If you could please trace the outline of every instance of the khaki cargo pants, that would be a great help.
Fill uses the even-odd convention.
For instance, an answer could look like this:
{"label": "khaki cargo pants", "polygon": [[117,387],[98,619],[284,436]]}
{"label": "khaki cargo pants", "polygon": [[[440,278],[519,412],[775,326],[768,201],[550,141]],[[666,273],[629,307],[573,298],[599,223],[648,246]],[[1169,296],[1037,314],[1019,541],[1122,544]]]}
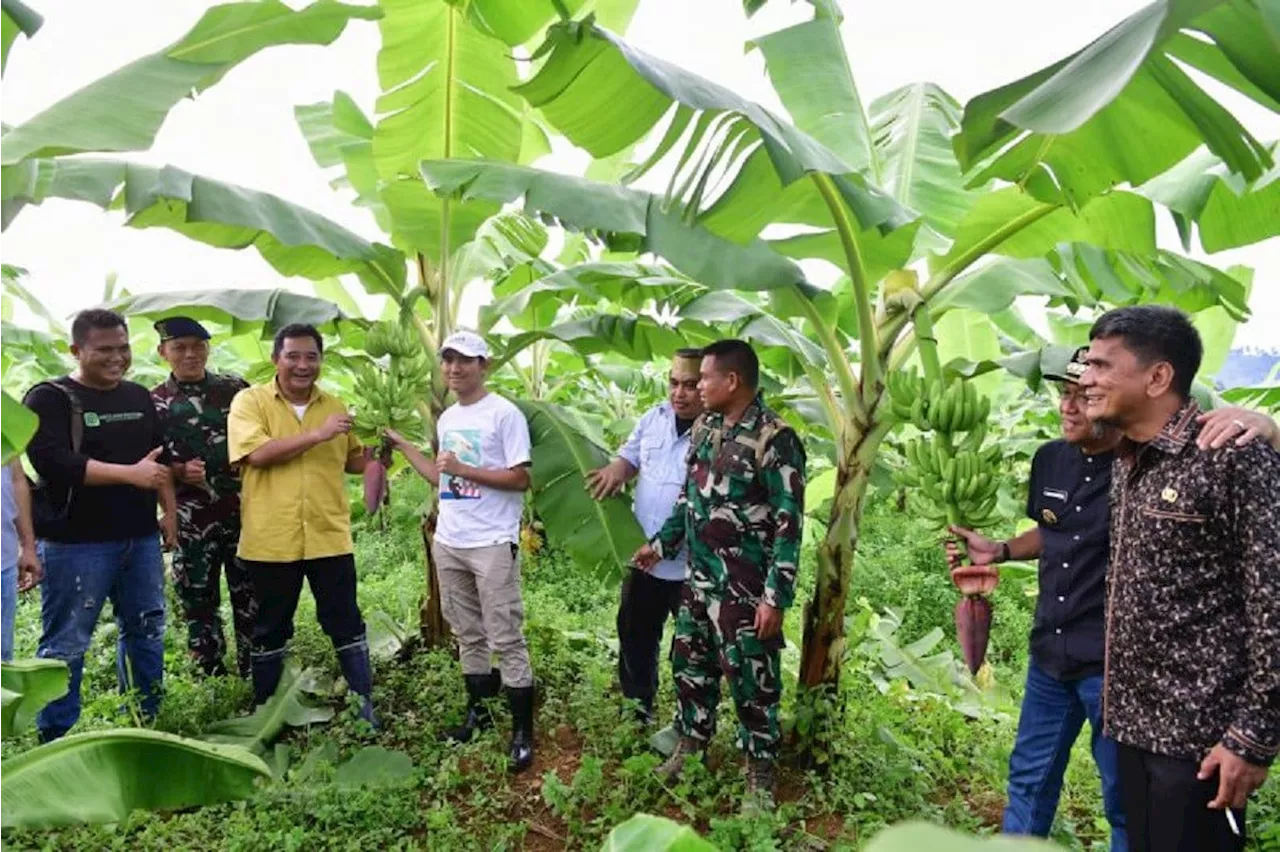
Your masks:
{"label": "khaki cargo pants", "polygon": [[437,542],[433,544],[433,556],[440,580],[443,613],[458,641],[462,671],[470,675],[488,674],[491,670],[491,656],[497,654],[502,684],[512,687],[533,686],[533,678],[523,627],[523,611],[518,550],[512,543],[470,548],[454,548]]}

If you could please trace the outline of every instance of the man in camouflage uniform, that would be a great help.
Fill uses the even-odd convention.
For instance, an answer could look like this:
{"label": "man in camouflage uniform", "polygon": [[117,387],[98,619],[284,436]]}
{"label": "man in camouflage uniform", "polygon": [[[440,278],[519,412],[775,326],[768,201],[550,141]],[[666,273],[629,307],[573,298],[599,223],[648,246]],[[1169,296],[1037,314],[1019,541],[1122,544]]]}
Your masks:
{"label": "man in camouflage uniform", "polygon": [[738,718],[738,744],[748,757],[748,794],[743,806],[747,812],[772,808],[773,766],[779,740],[780,660],[783,614],[792,602],[801,539],[805,482],[805,453],[797,434],[765,405],[758,393],[759,366],[755,353],[741,340],[723,340],[705,348],[698,387],[707,411],[693,427],[687,481],[669,520],[632,560],[643,571],[688,545],[691,572],[683,590],[672,655],[678,706],[676,723],[680,745],[657,772],[667,780],[675,779],[689,755],[701,755],[715,731],[721,673],[728,680]]}
{"label": "man in camouflage uniform", "polygon": [[159,353],[171,366],[171,376],[151,392],[163,429],[177,490],[178,544],[172,563],[176,591],[187,623],[189,652],[207,675],[223,674],[226,645],[220,614],[220,574],[225,570],[233,610],[238,670],[242,677],[248,677],[256,605],[251,580],[243,571],[235,555],[240,532],[240,480],[228,462],[227,419],[233,396],[249,385],[242,377],[207,372],[209,332],[189,317],[170,317],[154,324],[160,336]]}

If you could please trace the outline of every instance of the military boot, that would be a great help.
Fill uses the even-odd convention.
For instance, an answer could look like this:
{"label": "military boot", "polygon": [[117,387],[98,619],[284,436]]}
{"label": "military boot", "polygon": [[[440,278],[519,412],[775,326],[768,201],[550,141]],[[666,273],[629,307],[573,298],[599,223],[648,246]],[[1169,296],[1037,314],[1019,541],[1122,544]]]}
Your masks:
{"label": "military boot", "polygon": [[496,697],[499,693],[501,684],[500,675],[497,669],[493,669],[490,673],[477,675],[463,675],[468,698],[466,715],[462,724],[446,730],[439,736],[442,741],[457,743],[469,742],[477,732],[492,728],[494,721],[487,701]]}
{"label": "military boot", "polygon": [[256,706],[266,703],[274,694],[283,674],[285,659],[285,649],[281,649],[264,653],[253,653],[251,660],[251,669],[254,692],[254,702]]}
{"label": "military boot", "polygon": [[747,763],[747,786],[740,810],[741,815],[747,817],[756,816],[775,810],[774,791],[775,782],[774,775],[774,764],[772,760],[749,757]]}
{"label": "military boot", "polygon": [[691,737],[681,736],[675,749],[667,759],[653,771],[665,784],[675,781],[683,771],[686,757],[695,756],[705,759],[704,744],[700,741]]}

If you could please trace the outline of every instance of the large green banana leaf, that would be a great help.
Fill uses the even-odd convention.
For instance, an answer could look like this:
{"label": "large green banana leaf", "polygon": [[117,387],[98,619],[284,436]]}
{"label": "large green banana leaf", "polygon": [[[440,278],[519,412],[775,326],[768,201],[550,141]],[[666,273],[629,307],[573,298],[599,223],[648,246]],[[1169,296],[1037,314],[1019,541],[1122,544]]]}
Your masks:
{"label": "large green banana leaf", "polygon": [[930,82],[904,86],[876,99],[871,106],[871,118],[877,152],[883,163],[882,186],[901,203],[920,213],[929,225],[943,235],[951,236],[978,195],[964,187],[964,180],[950,142],[951,136],[960,128],[961,106],[940,87]]}
{"label": "large green banana leaf", "polygon": [[[630,360],[643,363],[671,357],[679,348],[698,345],[699,339],[692,337],[688,326],[678,331],[648,317],[623,314],[597,314],[593,311],[586,311],[592,315],[568,320],[545,328],[520,333],[507,340],[502,352],[494,357],[494,365],[503,364],[537,341],[550,340],[561,342],[581,355],[615,353]],[[712,334],[703,342],[709,342],[718,335]]]}
{"label": "large green banana leaf", "polygon": [[1015,82],[975,97],[966,105],[962,131],[953,141],[964,169],[986,162],[972,182],[979,185],[994,177],[1022,184],[1040,200],[1078,205],[1117,184],[1139,185],[1164,172],[1204,144],[1232,170],[1252,182],[1273,164],[1269,151],[1168,56],[1164,46],[1185,30],[1197,33],[1195,51],[1184,51],[1178,60],[1219,71],[1218,79],[1248,94],[1260,91],[1273,102],[1280,97],[1280,64],[1258,5],[1249,0],[1156,0],[1075,54]]}
{"label": "large green banana leaf", "polygon": [[[38,711],[48,703],[66,694],[69,676],[66,662],[41,658],[0,663],[0,686],[3,690],[2,737],[7,738],[19,734],[33,722]],[[22,407],[5,394],[3,414],[6,446],[9,440],[9,419],[14,406]],[[9,471],[3,470],[0,475],[9,476]],[[5,463],[8,463],[7,445]]]}
{"label": "large green banana leaf", "polygon": [[468,200],[483,199],[505,204],[523,198],[525,208],[555,217],[571,227],[603,232],[614,247],[635,251],[648,251],[663,258],[691,278],[709,287],[739,289],[768,289],[804,281],[802,270],[789,260],[778,255],[758,240],[742,245],[720,238],[704,228],[684,224],[676,210],[665,208],[657,196],[636,190],[599,184],[579,178],[500,163],[454,160],[423,162],[420,169],[427,185],[436,193]]}
{"label": "large green banana leaf", "polygon": [[0,439],[2,439],[2,463],[7,464],[21,452],[34,434],[38,424],[38,419],[34,412],[28,409],[6,391],[2,395],[2,409],[3,419],[0,425]]}
{"label": "large green banana leaf", "polygon": [[3,193],[6,225],[14,207],[52,197],[86,201],[107,209],[123,208],[131,228],[163,227],[215,247],[241,249],[253,246],[278,273],[318,279],[354,272],[370,291],[397,295],[403,290],[406,272],[404,255],[389,246],[369,242],[319,214],[286,201],[278,196],[195,175],[170,166],[159,168],[114,160],[57,158],[28,160],[3,170]]}
{"label": "large green banana leaf", "polygon": [[[830,225],[831,221],[816,188],[808,183],[791,186],[808,173],[828,174],[862,230],[874,228],[888,232],[913,218],[900,206],[853,171],[853,166],[807,134],[762,107],[713,82],[648,55],[614,35],[582,21],[551,26],[542,49],[549,55],[539,72],[515,89],[572,142],[598,157],[608,156],[641,140],[666,117],[666,129],[653,154],[628,177],[637,178],[669,153],[679,152],[666,197],[679,200],[691,217],[697,216],[724,178],[732,182],[721,198],[706,210],[708,228],[740,242],[754,238],[769,221]],[[739,217],[750,217],[749,226],[739,222]],[[760,194],[771,196],[762,206]]]}
{"label": "large green banana leaf", "polygon": [[[523,137],[523,105],[512,89],[518,82],[515,60],[506,44],[471,24],[463,6],[437,0],[383,0],[385,16],[379,25],[383,41],[376,60],[382,93],[375,105],[379,118],[372,137],[373,162],[379,178],[390,182],[381,196],[390,213],[396,245],[423,254],[439,264],[471,237],[482,222],[499,209],[495,204],[455,205],[450,199],[431,196],[416,179],[418,163],[423,159],[482,158],[514,163],[519,159]],[[539,8],[544,4],[532,0],[525,5]]]}
{"label": "large green banana leaf", "polygon": [[1190,250],[1193,225],[1197,227],[1202,249],[1210,253],[1260,242],[1280,234],[1280,164],[1275,165],[1250,186],[1238,175],[1230,173],[1225,164],[1206,149],[1200,149],[1175,167],[1138,188],[1138,192],[1172,211],[1185,250]]}
{"label": "large green banana leaf", "polygon": [[252,796],[258,780],[270,778],[270,771],[260,758],[239,747],[205,743],[151,730],[121,729],[72,735],[5,759],[1,791],[3,827],[41,828],[80,823],[109,823],[124,820],[134,809],[171,810],[214,804]]}
{"label": "large green banana leaf", "polygon": [[173,291],[132,295],[112,302],[105,306],[130,317],[139,316],[154,320],[178,314],[229,325],[233,335],[248,332],[260,332],[263,337],[268,337],[281,327],[293,323],[306,323],[322,328],[347,317],[333,302],[280,289],[259,290],[232,289],[226,290]]}
{"label": "large green banana leaf", "polygon": [[592,430],[580,422],[578,413],[546,402],[516,401],[528,420],[533,451],[531,475],[534,508],[553,540],[566,549],[577,563],[597,576],[616,582],[633,554],[644,544],[645,538],[627,498],[618,495],[598,502],[586,490],[586,473],[608,464],[611,453],[588,437]]}
{"label": "large green banana leaf", "polygon": [[695,830],[664,817],[638,813],[615,827],[607,837],[602,848],[605,852],[715,852],[717,847],[700,837]]}
{"label": "large green banana leaf", "polygon": [[[957,226],[953,242],[945,255],[934,259],[934,266],[944,265],[970,254],[977,248],[996,254],[1019,258],[1043,256],[1062,242],[1089,242],[1104,248],[1147,254],[1156,251],[1155,217],[1151,202],[1135,193],[1114,191],[1094,199],[1078,211],[1044,204],[1017,187],[1006,187],[981,194]],[[1038,216],[1007,238],[992,243],[992,238],[1013,223]]]}
{"label": "large green banana leaf", "polygon": [[299,727],[325,722],[334,717],[332,707],[313,705],[306,700],[304,693],[315,690],[315,672],[309,669],[301,670],[295,662],[290,660],[273,696],[248,715],[220,721],[208,727],[200,739],[227,747],[234,746],[259,755],[265,754],[267,748],[280,734],[286,726]]}
{"label": "large green banana leaf", "polygon": [[968,836],[952,829],[919,822],[908,822],[893,826],[878,833],[866,847],[866,852],[915,852],[925,849],[935,852],[1051,852],[1059,847],[1047,841],[1034,838],[1003,836],[981,838]]}
{"label": "large green banana leaf", "polygon": [[282,44],[328,44],[337,38],[352,18],[375,19],[381,14],[377,6],[353,6],[329,0],[320,0],[295,12],[278,0],[221,4],[209,9],[182,39],[161,51],[139,59],[77,91],[4,134],[2,164],[11,165],[29,157],[45,157],[71,153],[132,151],[149,149],[168,113],[180,100],[215,84],[233,67],[266,47]]}
{"label": "large green banana leaf", "polygon": [[759,49],[764,57],[766,71],[774,89],[796,126],[833,152],[854,170],[868,175],[876,185],[884,187],[881,158],[874,140],[878,134],[872,128],[855,83],[839,30],[838,9],[815,3],[813,19],[752,40],[746,46],[748,50]]}
{"label": "large green banana leaf", "polygon": [[43,19],[39,14],[18,0],[4,0],[0,12],[0,73],[6,68],[9,49],[20,32],[30,40],[43,24]]}
{"label": "large green banana leaf", "polygon": [[392,229],[390,215],[379,193],[379,179],[373,159],[373,125],[348,93],[337,91],[331,101],[325,101],[294,107],[295,118],[317,164],[324,170],[342,166],[340,175],[330,181],[334,189],[349,188],[354,192],[356,205],[369,208],[381,230],[389,234]]}

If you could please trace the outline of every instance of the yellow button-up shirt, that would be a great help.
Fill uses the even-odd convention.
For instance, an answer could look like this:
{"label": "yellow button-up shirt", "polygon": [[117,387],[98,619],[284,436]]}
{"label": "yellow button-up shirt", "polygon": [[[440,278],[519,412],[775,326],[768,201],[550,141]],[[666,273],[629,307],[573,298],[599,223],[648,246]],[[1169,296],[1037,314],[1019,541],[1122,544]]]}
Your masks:
{"label": "yellow button-up shirt", "polygon": [[343,402],[316,387],[301,419],[273,381],[238,392],[232,403],[228,420],[229,461],[240,466],[242,479],[241,510],[242,529],[237,555],[246,560],[270,562],[293,562],[351,553],[350,513],[344,471],[349,458],[362,450],[354,434],[339,435],[286,462],[261,468],[244,463],[245,457],[273,439],[295,436],[320,427],[329,416],[346,412]]}

